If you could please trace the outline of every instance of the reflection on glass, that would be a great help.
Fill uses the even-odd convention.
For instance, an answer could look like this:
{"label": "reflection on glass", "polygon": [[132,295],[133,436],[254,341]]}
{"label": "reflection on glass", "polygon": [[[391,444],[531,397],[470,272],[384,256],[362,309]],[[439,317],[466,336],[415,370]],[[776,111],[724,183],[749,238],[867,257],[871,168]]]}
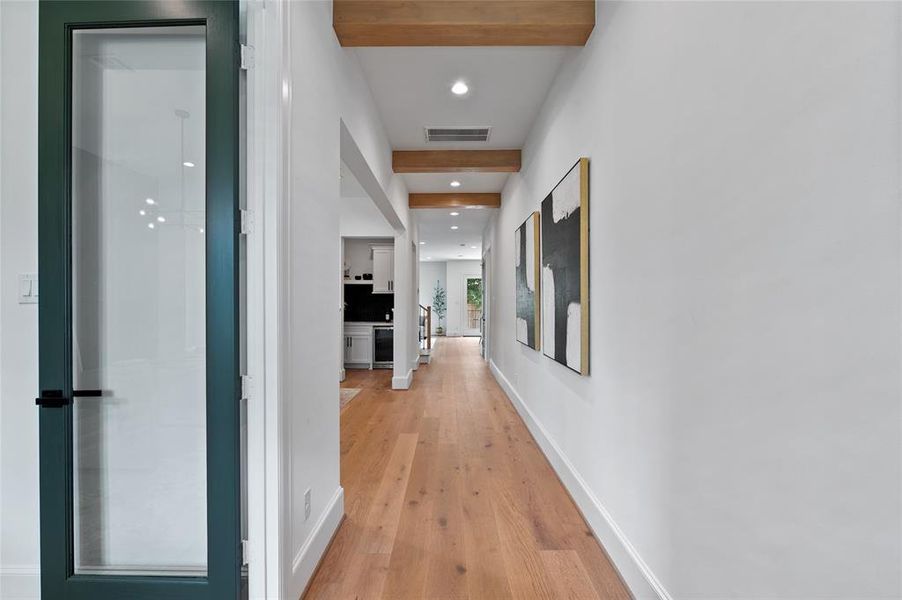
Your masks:
{"label": "reflection on glass", "polygon": [[72,243],[73,389],[103,391],[100,397],[75,397],[73,411],[75,573],[174,575],[205,575],[207,571],[205,273],[205,27],[180,27],[76,30],[73,35],[72,84]]}

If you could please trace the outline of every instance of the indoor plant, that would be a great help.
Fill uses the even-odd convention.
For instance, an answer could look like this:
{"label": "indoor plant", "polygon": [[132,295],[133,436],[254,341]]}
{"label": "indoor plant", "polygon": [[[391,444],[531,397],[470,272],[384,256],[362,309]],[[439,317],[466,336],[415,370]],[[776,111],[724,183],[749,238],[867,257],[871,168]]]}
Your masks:
{"label": "indoor plant", "polygon": [[438,320],[438,325],[436,328],[436,335],[444,335],[444,330],[442,326],[442,321],[446,313],[446,292],[441,286],[438,280],[434,289],[432,309]]}

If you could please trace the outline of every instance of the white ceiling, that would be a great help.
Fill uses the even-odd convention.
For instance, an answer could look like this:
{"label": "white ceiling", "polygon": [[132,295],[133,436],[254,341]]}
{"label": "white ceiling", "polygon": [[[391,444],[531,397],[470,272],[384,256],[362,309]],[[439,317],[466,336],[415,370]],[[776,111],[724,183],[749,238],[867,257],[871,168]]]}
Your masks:
{"label": "white ceiling", "polygon": [[[481,260],[482,234],[490,219],[497,209],[477,208],[460,208],[458,209],[419,209],[414,211],[418,229],[418,236],[420,243],[420,261],[430,260],[434,261],[457,260]],[[451,225],[457,225],[459,230],[450,230]],[[450,212],[458,212],[459,216],[451,216]]]}
{"label": "white ceiling", "polygon": [[[388,137],[394,149],[426,149],[521,148],[550,88],[557,71],[569,49],[561,47],[378,47],[355,49],[385,126]],[[425,143],[424,132],[425,126],[492,126],[489,142]],[[449,91],[456,80],[464,80],[470,88],[465,96],[456,96]]]}
{"label": "white ceiling", "polygon": [[[501,191],[505,184],[509,175],[508,173],[415,173],[402,174],[409,193],[444,193],[448,192],[469,193],[496,193]],[[450,181],[459,181],[462,185],[456,188],[450,187]]]}
{"label": "white ceiling", "polygon": [[[522,147],[563,60],[573,49],[562,47],[375,47],[353,49],[357,55],[379,111],[391,145],[395,150],[426,149],[514,149]],[[469,192],[499,192],[508,174],[417,174],[404,177],[410,192],[421,193],[450,191]],[[425,143],[424,127],[460,127],[464,126],[490,126],[492,130],[488,142]],[[465,80],[470,90],[465,96],[456,96],[449,91],[456,80]],[[459,179],[464,185],[454,191],[447,186],[452,177]]]}

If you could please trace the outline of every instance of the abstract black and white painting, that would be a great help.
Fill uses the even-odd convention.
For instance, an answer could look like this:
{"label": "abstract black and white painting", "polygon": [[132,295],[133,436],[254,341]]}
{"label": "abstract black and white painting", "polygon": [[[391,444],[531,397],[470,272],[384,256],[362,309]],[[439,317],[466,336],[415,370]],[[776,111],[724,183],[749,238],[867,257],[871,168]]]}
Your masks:
{"label": "abstract black and white painting", "polygon": [[539,249],[540,221],[538,212],[533,212],[515,232],[516,294],[516,335],[518,341],[536,350],[540,348],[540,335],[541,305],[539,294],[540,282],[540,268]]}
{"label": "abstract black and white painting", "polygon": [[586,376],[589,370],[588,301],[589,285],[588,274],[588,158],[581,158],[541,203],[541,249],[542,348],[545,355]]}

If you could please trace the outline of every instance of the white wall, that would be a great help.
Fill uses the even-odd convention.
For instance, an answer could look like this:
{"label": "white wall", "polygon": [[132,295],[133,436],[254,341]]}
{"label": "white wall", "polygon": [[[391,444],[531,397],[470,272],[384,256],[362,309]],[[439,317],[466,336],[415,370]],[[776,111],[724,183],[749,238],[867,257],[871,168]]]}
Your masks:
{"label": "white wall", "polygon": [[[442,322],[448,336],[459,336],[463,334],[463,329],[466,319],[464,277],[481,276],[481,261],[455,260],[453,261],[420,261],[419,266],[420,287],[419,294],[419,303],[425,306],[433,305],[433,292],[437,280],[446,291],[447,305],[447,313]],[[439,325],[439,320],[433,315],[433,333]]]}
{"label": "white wall", "polygon": [[[402,176],[392,176],[386,193],[405,225],[405,229],[397,231],[395,238],[395,279],[393,285],[395,290],[394,357],[394,376],[392,382],[393,389],[408,389],[412,383],[413,373],[419,366],[418,311],[416,296],[418,269],[416,268],[419,257],[417,244],[418,238],[407,208],[408,194]],[[388,157],[387,168],[391,170],[390,151]]]}
{"label": "white wall", "polygon": [[[436,282],[440,283],[441,287],[447,290],[446,279],[447,263],[444,261],[419,261],[419,304],[423,306],[433,306],[433,296]],[[439,326],[439,320],[433,312],[432,323],[432,332],[434,333]]]}
{"label": "white wall", "polygon": [[38,413],[33,400],[37,393],[37,304],[18,304],[16,294],[18,273],[37,273],[37,3],[0,2],[0,158],[0,596],[4,599],[37,598],[39,594]]}
{"label": "white wall", "polygon": [[446,284],[447,298],[446,334],[450,336],[459,336],[465,334],[466,318],[466,306],[465,277],[481,277],[481,261],[456,260],[447,262]]}
{"label": "white wall", "polygon": [[[502,208],[485,245],[492,248],[496,284],[492,358],[497,371],[590,522],[639,597],[710,598],[900,597],[900,259],[900,5],[896,3],[690,3],[598,2],[597,27],[587,46],[565,62],[524,149],[522,172],[511,177],[503,193]],[[591,158],[591,375],[583,378],[515,341],[513,232],[580,155]]]}
{"label": "white wall", "polygon": [[[301,594],[342,513],[339,478],[339,431],[338,390],[334,358],[339,355],[340,305],[340,281],[334,270],[340,262],[340,206],[339,167],[342,156],[340,141],[342,121],[400,221],[402,230],[395,233],[396,309],[395,338],[408,341],[395,345],[396,380],[400,371],[409,386],[408,365],[416,360],[416,314],[409,305],[410,261],[415,260],[409,253],[407,194],[402,180],[391,172],[391,149],[354,52],[340,48],[331,25],[332,15],[330,1],[286,3],[290,65],[290,183],[285,252],[286,282],[286,307],[283,316],[289,352],[284,361],[283,389],[291,393],[283,397],[285,432],[283,518],[285,522],[282,559],[285,573],[281,592],[283,598],[297,598]],[[309,488],[312,493],[312,515],[305,522],[303,494]],[[369,192],[368,184],[355,169],[358,180]],[[396,318],[410,311],[409,319]]]}
{"label": "white wall", "polygon": [[381,245],[394,246],[394,237],[390,238],[344,238],[344,244],[345,248],[344,265],[350,269],[351,280],[356,276],[366,273],[373,274],[373,260],[371,247],[374,245]]}

